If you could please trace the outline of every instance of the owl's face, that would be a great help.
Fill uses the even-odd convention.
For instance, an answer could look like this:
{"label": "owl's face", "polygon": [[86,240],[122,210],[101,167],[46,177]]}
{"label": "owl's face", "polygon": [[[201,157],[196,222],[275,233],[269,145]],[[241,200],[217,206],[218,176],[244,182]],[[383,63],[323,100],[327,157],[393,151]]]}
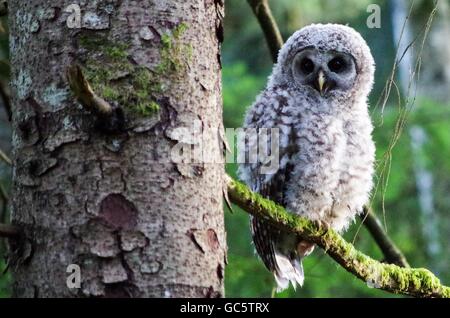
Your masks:
{"label": "owl's face", "polygon": [[353,88],[357,74],[356,66],[354,57],[350,54],[333,50],[324,51],[313,47],[306,47],[298,52],[293,59],[292,64],[292,72],[295,82],[299,85],[306,85],[317,91],[320,95],[325,96],[330,92],[338,90],[343,91],[347,91]]}
{"label": "owl's face", "polygon": [[341,107],[349,107],[355,105],[365,105],[365,103],[354,103],[355,100],[366,99],[372,87],[374,76],[374,61],[369,48],[359,33],[347,26],[335,24],[312,24],[297,31],[288,39],[279,52],[277,63],[274,67],[270,80],[269,85],[274,86],[284,85],[303,94],[308,93],[316,94],[322,99],[337,102],[333,104]]}

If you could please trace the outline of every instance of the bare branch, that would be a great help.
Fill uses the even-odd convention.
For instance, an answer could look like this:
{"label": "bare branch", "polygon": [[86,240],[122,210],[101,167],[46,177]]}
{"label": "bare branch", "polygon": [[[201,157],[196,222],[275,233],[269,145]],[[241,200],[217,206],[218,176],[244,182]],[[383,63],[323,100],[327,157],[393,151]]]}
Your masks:
{"label": "bare branch", "polygon": [[12,165],[12,161],[0,148],[0,160],[4,161],[6,163],[11,166]]}
{"label": "bare branch", "polygon": [[12,110],[11,106],[10,97],[6,91],[5,87],[4,87],[3,83],[0,83],[0,97],[2,98],[6,113],[9,121],[11,121],[12,115]]}
{"label": "bare branch", "polygon": [[6,16],[8,12],[8,4],[7,0],[0,0],[0,17],[2,16]]}
{"label": "bare branch", "polygon": [[81,67],[79,65],[73,64],[67,70],[67,77],[71,89],[77,99],[87,111],[95,115],[96,115],[96,125],[98,129],[108,133],[115,133],[124,131],[125,123],[125,118],[123,109],[118,105],[114,103],[110,104],[94,92],[89,83],[83,74]]}
{"label": "bare branch", "polygon": [[325,229],[306,219],[287,212],[284,208],[269,200],[264,198],[248,189],[245,185],[229,178],[227,184],[229,197],[231,201],[249,213],[257,217],[262,218],[282,230],[297,234],[306,240],[315,243],[345,269],[367,283],[369,287],[378,288],[396,294],[402,294],[419,297],[435,297],[450,298],[450,288],[441,284],[439,279],[427,269],[421,268],[405,268],[395,265],[382,263],[375,260],[355,249],[353,245],[344,240],[341,236],[331,229]]}
{"label": "bare branch", "polygon": [[108,116],[112,114],[113,110],[112,106],[107,102],[103,99],[96,95],[93,91],[90,85],[84,76],[80,66],[75,64],[69,67],[67,71],[67,77],[71,89],[78,100],[85,108],[88,111],[93,112],[99,115],[104,116]]}
{"label": "bare branch", "polygon": [[5,222],[6,218],[8,204],[9,202],[9,198],[7,193],[2,184],[0,182],[0,197],[2,200],[2,208],[0,212],[0,223],[1,223]]}
{"label": "bare branch", "polygon": [[403,267],[410,267],[409,263],[408,263],[406,258],[400,250],[386,233],[383,228],[379,220],[372,211],[368,208],[364,206],[364,214],[360,216],[361,220],[368,230],[381,250],[385,258],[385,262]]}
{"label": "bare branch", "polygon": [[21,233],[19,228],[16,226],[9,224],[1,224],[0,222],[0,237],[9,238],[13,238],[11,239],[17,238],[19,237]]}
{"label": "bare branch", "polygon": [[283,44],[283,40],[280,32],[271,12],[269,5],[267,0],[247,0],[253,11],[263,31],[268,45],[270,50],[273,62],[276,63],[277,59],[278,53]]}

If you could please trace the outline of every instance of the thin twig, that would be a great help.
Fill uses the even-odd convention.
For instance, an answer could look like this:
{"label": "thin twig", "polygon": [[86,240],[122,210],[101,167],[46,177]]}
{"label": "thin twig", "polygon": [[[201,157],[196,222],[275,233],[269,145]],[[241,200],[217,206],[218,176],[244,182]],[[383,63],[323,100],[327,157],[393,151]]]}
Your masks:
{"label": "thin twig", "polygon": [[90,85],[84,76],[80,66],[76,64],[70,66],[67,70],[67,76],[69,83],[71,89],[78,100],[85,108],[88,111],[93,112],[101,116],[108,116],[112,114],[113,110],[112,106],[102,98],[95,94]]}
{"label": "thin twig", "polygon": [[9,224],[1,224],[0,222],[0,237],[9,238],[13,238],[11,239],[17,238],[19,237],[21,233],[19,228],[16,226]]}
{"label": "thin twig", "polygon": [[[252,8],[260,24],[271,52],[273,62],[276,63],[278,52],[281,48],[283,44],[282,37],[276,22],[272,16],[270,7],[267,0],[248,0],[248,2]],[[369,232],[373,235],[373,233],[380,236],[374,238],[382,251],[386,258],[386,262],[391,262],[392,259],[396,262],[392,262],[400,266],[408,264],[404,256],[393,242],[382,229],[381,229],[386,239],[381,240],[381,235],[379,231],[375,231],[376,227],[372,224],[379,224],[379,220],[374,214],[370,214],[370,220],[364,223],[368,228]],[[372,226],[372,228],[368,227]]]}
{"label": "thin twig", "polygon": [[8,12],[8,4],[7,0],[0,0],[0,17],[2,16],[6,16]]}
{"label": "thin twig", "polygon": [[0,83],[0,97],[2,98],[5,110],[9,121],[11,121],[12,115],[12,110],[11,106],[10,97],[7,93],[3,84],[4,83]]}
{"label": "thin twig", "polygon": [[1,198],[3,202],[1,203],[3,204],[2,207],[0,214],[0,223],[4,223],[6,220],[6,214],[9,201],[9,198],[7,193],[2,184],[0,182],[0,198]]}
{"label": "thin twig", "polygon": [[294,233],[306,240],[316,244],[346,270],[367,283],[368,287],[381,289],[396,294],[403,294],[418,297],[433,297],[450,298],[450,287],[442,285],[439,279],[427,269],[421,268],[406,268],[391,264],[382,263],[373,259],[359,251],[350,243],[346,241],[332,229],[325,229],[310,221],[288,212],[282,207],[252,191],[244,185],[228,177],[228,192],[230,200],[247,212],[268,222],[284,231]]}
{"label": "thin twig", "polygon": [[277,59],[278,53],[283,44],[283,40],[280,32],[271,12],[270,7],[267,0],[247,0],[253,11],[263,31],[268,45],[270,50],[273,62],[276,63]]}
{"label": "thin twig", "polygon": [[0,160],[4,161],[6,163],[11,166],[12,165],[12,161],[0,148]]}
{"label": "thin twig", "polygon": [[406,258],[400,250],[392,240],[386,233],[381,225],[380,221],[370,209],[364,206],[364,214],[360,216],[362,221],[370,233],[381,250],[385,258],[384,261],[388,263],[397,265],[403,267],[410,267],[409,263],[407,262]]}
{"label": "thin twig", "polygon": [[87,111],[96,116],[96,125],[98,129],[108,133],[112,133],[123,132],[126,120],[124,112],[120,105],[114,104],[110,104],[94,92],[88,81],[83,74],[81,67],[76,64],[74,64],[67,68],[67,77],[71,89],[76,98]]}

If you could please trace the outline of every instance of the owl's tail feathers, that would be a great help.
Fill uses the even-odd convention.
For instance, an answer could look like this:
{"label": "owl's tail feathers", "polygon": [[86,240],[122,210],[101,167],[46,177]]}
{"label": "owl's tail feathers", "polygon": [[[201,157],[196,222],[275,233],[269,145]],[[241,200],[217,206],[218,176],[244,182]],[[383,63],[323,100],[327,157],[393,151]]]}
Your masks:
{"label": "owl's tail feathers", "polygon": [[277,284],[277,292],[280,292],[289,287],[290,282],[295,290],[297,285],[297,284],[301,287],[304,281],[304,273],[302,264],[297,255],[293,255],[293,257],[288,256],[283,254],[278,251],[275,251],[275,258],[276,264],[274,272],[275,279]]}

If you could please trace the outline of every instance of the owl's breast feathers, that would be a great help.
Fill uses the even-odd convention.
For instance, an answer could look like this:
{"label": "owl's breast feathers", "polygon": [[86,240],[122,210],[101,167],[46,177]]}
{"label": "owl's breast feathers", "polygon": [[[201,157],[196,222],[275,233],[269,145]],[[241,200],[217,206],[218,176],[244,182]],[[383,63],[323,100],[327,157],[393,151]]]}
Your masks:
{"label": "owl's breast feathers", "polygon": [[300,94],[284,86],[265,89],[247,115],[245,126],[256,128],[279,128],[279,167],[271,173],[264,175],[260,173],[261,163],[242,165],[240,169],[242,179],[259,192],[264,189],[271,189],[265,195],[288,208],[292,212],[314,220],[319,219],[326,222],[339,231],[345,228],[368,200],[371,189],[375,148],[371,136],[372,127],[366,105],[355,107],[351,114],[336,113],[334,105],[306,94]]}

